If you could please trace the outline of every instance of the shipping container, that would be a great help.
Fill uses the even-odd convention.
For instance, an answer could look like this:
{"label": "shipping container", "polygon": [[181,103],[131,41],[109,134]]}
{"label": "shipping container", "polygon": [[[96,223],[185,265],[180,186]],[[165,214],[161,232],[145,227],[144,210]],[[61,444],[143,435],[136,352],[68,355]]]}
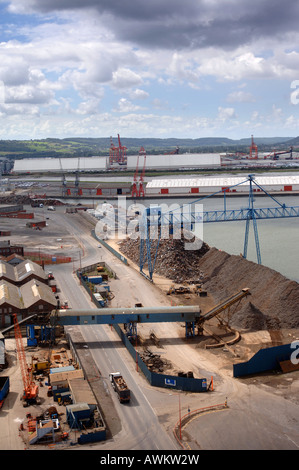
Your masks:
{"label": "shipping container", "polygon": [[8,376],[1,376],[0,379],[0,408],[2,407],[4,400],[8,394],[9,392],[10,383],[9,378]]}
{"label": "shipping container", "polygon": [[90,282],[94,284],[101,284],[103,281],[103,277],[101,276],[88,276],[87,278],[88,282]]}

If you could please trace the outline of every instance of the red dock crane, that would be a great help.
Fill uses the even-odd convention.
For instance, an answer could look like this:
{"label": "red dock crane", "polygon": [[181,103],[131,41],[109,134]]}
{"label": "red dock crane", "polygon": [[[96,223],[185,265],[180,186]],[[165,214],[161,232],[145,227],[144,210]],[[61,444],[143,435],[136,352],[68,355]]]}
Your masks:
{"label": "red dock crane", "polygon": [[143,147],[142,146],[139,152],[139,155],[143,155],[144,157],[144,162],[142,171],[140,176],[139,183],[139,197],[144,197],[145,195],[145,188],[143,184],[144,182],[145,169],[146,161],[146,153]]}
{"label": "red dock crane", "polygon": [[[146,159],[146,153],[143,147],[141,147],[137,158],[137,163],[134,175],[134,180],[132,188],[132,197],[144,197],[145,193],[145,189],[143,184],[144,180],[145,171]],[[143,155],[144,159],[143,168],[139,178],[139,185],[138,182],[139,162],[140,157],[142,157]]]}
{"label": "red dock crane", "polygon": [[16,314],[13,314],[14,329],[15,335],[16,345],[21,371],[24,389],[22,398],[23,400],[23,406],[27,406],[37,402],[38,394],[38,386],[34,382],[31,373],[29,373],[29,369],[26,360],[25,350],[24,349],[22,335]]}
{"label": "red dock crane", "polygon": [[[257,146],[254,141],[253,136],[252,134],[251,136],[251,140],[250,153],[250,157],[248,158],[253,159],[258,159],[258,150]],[[253,150],[255,151],[255,155],[253,157],[252,153],[253,155]]]}
{"label": "red dock crane", "polygon": [[127,149],[126,147],[121,145],[120,136],[118,133],[119,152],[119,165],[123,165],[127,166],[127,152],[126,154]]}
{"label": "red dock crane", "polygon": [[112,140],[112,137],[110,137],[109,161],[109,168],[111,169],[115,168],[115,164],[126,167],[127,165],[127,148],[121,144],[120,136],[118,133],[118,147],[115,146]]}
{"label": "red dock crane", "polygon": [[112,135],[110,138],[109,161],[109,167],[112,168],[113,168],[113,164],[118,162],[118,148],[116,147],[115,146],[112,140]]}
{"label": "red dock crane", "polygon": [[134,175],[134,180],[132,188],[132,197],[137,197],[139,196],[139,192],[137,186],[138,177],[139,159],[139,154],[138,154],[136,167]]}

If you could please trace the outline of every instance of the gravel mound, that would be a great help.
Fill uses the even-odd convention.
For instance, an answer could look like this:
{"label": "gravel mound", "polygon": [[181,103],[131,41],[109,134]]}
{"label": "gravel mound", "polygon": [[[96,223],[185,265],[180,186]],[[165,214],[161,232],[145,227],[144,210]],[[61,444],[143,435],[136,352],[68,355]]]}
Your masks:
{"label": "gravel mound", "polygon": [[257,264],[235,255],[230,255],[215,248],[211,248],[205,256],[199,262],[200,269],[204,272],[204,286],[213,296],[217,303],[245,287],[250,288],[251,296],[240,304],[240,307],[233,316],[232,325],[243,328],[248,328],[256,330],[268,329],[299,328],[299,283],[288,279],[279,273],[265,266]]}
{"label": "gravel mound", "polygon": [[[279,273],[265,266],[246,260],[241,256],[231,255],[215,248],[211,248],[204,243],[200,250],[187,251],[183,240],[160,240],[155,272],[178,283],[189,282],[200,282],[213,298],[215,303],[219,303],[244,288],[249,288],[251,295],[242,301],[234,313],[231,323],[233,327],[257,330],[270,329],[299,328],[299,283],[288,279]],[[139,265],[139,240],[128,240],[121,241],[120,251],[134,262]]]}

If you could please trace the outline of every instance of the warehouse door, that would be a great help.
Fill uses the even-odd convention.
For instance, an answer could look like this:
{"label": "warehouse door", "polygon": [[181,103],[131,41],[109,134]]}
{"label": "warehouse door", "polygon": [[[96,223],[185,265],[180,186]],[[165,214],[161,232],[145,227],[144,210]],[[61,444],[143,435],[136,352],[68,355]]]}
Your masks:
{"label": "warehouse door", "polygon": [[292,185],[285,185],[284,187],[284,191],[292,191]]}
{"label": "warehouse door", "polygon": [[161,194],[168,194],[169,192],[168,188],[161,188]]}

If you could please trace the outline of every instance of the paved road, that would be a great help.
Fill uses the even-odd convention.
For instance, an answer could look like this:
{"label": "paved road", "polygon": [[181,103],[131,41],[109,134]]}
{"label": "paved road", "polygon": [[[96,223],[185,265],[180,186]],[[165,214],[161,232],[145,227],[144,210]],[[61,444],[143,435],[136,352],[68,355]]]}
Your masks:
{"label": "paved road", "polygon": [[[154,450],[168,450],[177,448],[175,444],[162,428],[154,411],[146,396],[147,389],[143,386],[145,381],[138,380],[138,375],[135,371],[135,366],[131,357],[123,345],[118,344],[116,348],[114,343],[115,337],[115,332],[109,331],[109,326],[100,326],[94,327],[82,326],[81,331],[86,340],[87,345],[92,345],[97,343],[97,347],[91,349],[91,353],[100,370],[107,387],[111,392],[116,410],[119,415],[122,422],[122,430],[119,435],[114,437],[113,449]],[[120,404],[115,393],[112,388],[109,379],[109,372],[115,372],[121,370],[131,391],[131,400],[129,404]],[[100,447],[102,448],[111,447],[111,443]]]}
{"label": "paved road", "polygon": [[[107,385],[107,389],[111,387],[108,380],[109,372],[121,370],[132,392],[132,399],[130,404],[120,405],[114,392],[111,388],[115,408],[122,422],[122,429],[119,435],[113,437],[113,448],[118,449],[149,450],[174,450],[178,448],[173,438],[169,437],[159,422],[156,414],[146,397],[147,389],[144,385],[145,379],[141,380],[136,371],[134,362],[124,346],[115,349],[115,341],[119,339],[115,332],[110,331],[108,326],[97,325],[92,327],[86,326],[79,327],[96,364]],[[116,260],[114,256],[103,248],[98,248],[99,243],[90,236],[83,227],[78,227],[73,216],[64,217],[64,227],[68,227],[70,232],[79,239],[84,247],[81,256],[81,262],[83,266],[102,260],[106,261],[117,273],[118,277],[122,279],[121,287],[116,280],[114,284],[115,302],[120,305],[133,306],[138,300],[148,305],[152,305],[154,296],[159,294],[160,302],[166,303],[164,298],[157,289],[145,280],[133,269]],[[88,297],[84,288],[78,284],[78,279],[73,272],[73,265],[54,265],[51,269],[62,291],[60,295],[62,300],[67,299],[71,307],[78,309],[95,308],[95,306]],[[101,448],[111,447],[111,443],[101,445]],[[120,288],[127,282],[127,289]],[[58,220],[61,215],[57,214]],[[137,291],[142,293],[137,295]]]}

